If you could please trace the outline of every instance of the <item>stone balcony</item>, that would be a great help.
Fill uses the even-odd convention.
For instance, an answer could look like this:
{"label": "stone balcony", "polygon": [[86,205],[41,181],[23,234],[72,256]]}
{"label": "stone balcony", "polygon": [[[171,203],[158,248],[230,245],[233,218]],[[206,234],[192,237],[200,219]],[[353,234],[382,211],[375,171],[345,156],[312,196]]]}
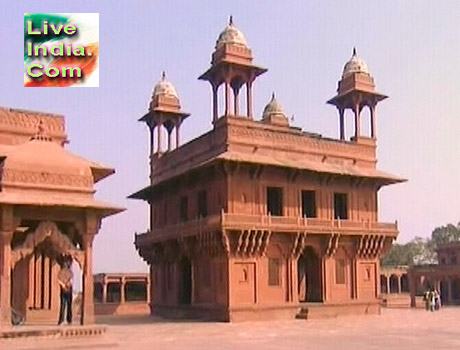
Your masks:
{"label": "stone balcony", "polygon": [[398,234],[398,227],[397,222],[393,223],[373,222],[369,221],[331,220],[324,219],[280,216],[236,214],[223,213],[209,216],[205,218],[191,220],[171,225],[155,228],[153,232],[149,231],[140,234],[136,234],[135,241],[136,245],[141,245],[145,243],[152,243],[168,239],[174,239],[179,237],[192,236],[205,232],[220,230],[233,230],[237,231],[250,230],[261,230],[284,233],[293,233],[305,232],[311,234],[322,234],[327,235],[334,234],[347,235],[351,236],[364,234],[378,236],[385,236],[391,238],[396,238]]}

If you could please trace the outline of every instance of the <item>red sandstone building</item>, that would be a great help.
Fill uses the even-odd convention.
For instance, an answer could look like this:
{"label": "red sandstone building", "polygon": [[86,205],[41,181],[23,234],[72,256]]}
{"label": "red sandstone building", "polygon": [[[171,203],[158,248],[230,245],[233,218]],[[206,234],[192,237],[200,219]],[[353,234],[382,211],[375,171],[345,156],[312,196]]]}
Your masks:
{"label": "red sandstone building", "polygon": [[[313,317],[346,313],[379,313],[380,276],[379,256],[390,247],[398,232],[397,224],[379,222],[377,192],[382,187],[404,180],[376,169],[376,104],[387,97],[375,91],[374,81],[365,63],[354,54],[346,64],[335,96],[327,102],[337,107],[339,118],[339,139],[326,138],[294,127],[273,95],[260,118],[253,114],[253,94],[256,78],[268,70],[254,64],[252,52],[242,33],[231,21],[218,38],[209,69],[198,78],[210,82],[213,97],[212,130],[180,146],[180,127],[189,114],[183,112],[175,89],[164,77],[155,87],[148,112],[141,119],[150,129],[151,184],[130,197],[147,201],[150,206],[150,230],[135,236],[135,243],[140,255],[150,264],[151,282],[151,313],[168,317],[198,317],[227,321],[246,319],[281,317]],[[345,110],[351,110],[354,117],[354,135],[348,140],[345,134]],[[370,134],[361,131],[361,111],[366,108],[370,111]],[[224,87],[224,110],[219,110],[219,90]]]}
{"label": "red sandstone building", "polygon": [[65,148],[67,141],[64,116],[9,108],[0,108],[0,329],[11,327],[12,309],[24,317],[27,324],[47,322],[56,323],[58,319],[60,290],[57,280],[59,261],[63,255],[71,256],[82,272],[81,324],[88,324],[94,322],[92,258],[93,254],[93,241],[99,230],[103,218],[124,210],[97,200],[94,196],[96,183],[114,173],[113,169],[75,155]]}

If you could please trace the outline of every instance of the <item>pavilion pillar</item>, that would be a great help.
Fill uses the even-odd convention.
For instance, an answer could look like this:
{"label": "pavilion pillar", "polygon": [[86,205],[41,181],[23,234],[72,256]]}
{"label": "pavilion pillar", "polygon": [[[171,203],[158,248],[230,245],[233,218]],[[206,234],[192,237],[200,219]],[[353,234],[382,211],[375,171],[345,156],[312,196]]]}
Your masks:
{"label": "pavilion pillar", "polygon": [[167,148],[168,152],[171,151],[172,143],[171,144],[172,129],[167,130],[168,132],[168,141],[167,139],[168,143]]}
{"label": "pavilion pillar", "polygon": [[388,275],[386,279],[387,287],[387,294],[390,294],[391,292],[390,288],[390,284],[391,274],[389,277]]}
{"label": "pavilion pillar", "polygon": [[120,304],[124,304],[126,300],[125,291],[125,289],[126,281],[124,277],[121,277],[120,282]]}
{"label": "pavilion pillar", "polygon": [[149,305],[150,305],[152,299],[153,291],[153,283],[150,281],[152,281],[153,271],[153,267],[151,264],[150,268],[149,275],[146,280],[146,300]]}
{"label": "pavilion pillar", "polygon": [[343,108],[339,108],[339,115],[340,121],[339,119],[340,135],[340,140],[345,140],[345,127],[344,114],[344,110]]}
{"label": "pavilion pillar", "polygon": [[398,289],[397,294],[400,294],[402,289],[401,288],[401,275],[398,275],[398,280],[397,278],[398,284]]}
{"label": "pavilion pillar", "polygon": [[373,106],[370,106],[370,115],[371,121],[370,125],[371,127],[371,137],[374,139],[376,139],[377,136],[376,131],[376,118],[375,105],[371,105]]}
{"label": "pavilion pillar", "polygon": [[157,153],[161,153],[162,151],[162,147],[161,130],[161,124],[158,124],[157,129]]}
{"label": "pavilion pillar", "polygon": [[416,296],[415,298],[417,286],[416,283],[416,277],[409,269],[408,274],[408,279],[410,298],[410,306],[412,307],[416,307]]}
{"label": "pavilion pillar", "polygon": [[11,257],[11,240],[14,232],[9,230],[5,231],[3,229],[0,233],[0,328],[6,328],[11,327],[11,267],[10,263]]}
{"label": "pavilion pillar", "polygon": [[102,303],[107,303],[107,281],[105,275],[103,279],[102,290]]}
{"label": "pavilion pillar", "polygon": [[233,89],[234,97],[234,115],[238,116],[239,114],[239,89]]}
{"label": "pavilion pillar", "polygon": [[218,86],[214,84],[212,84],[213,102],[213,123],[215,123],[217,121],[218,117]]}
{"label": "pavilion pillar", "polygon": [[354,106],[353,111],[354,109],[355,125],[355,140],[357,141],[360,136],[360,116],[359,105],[357,102]]}
{"label": "pavilion pillar", "polygon": [[181,123],[178,123],[176,126],[175,130],[176,132],[176,148],[179,148],[180,144],[180,129]]}
{"label": "pavilion pillar", "polygon": [[252,119],[253,117],[252,97],[252,82],[248,82],[246,83],[247,101],[247,114],[248,118]]}
{"label": "pavilion pillar", "polygon": [[229,81],[226,81],[225,84],[225,114],[226,116],[230,115],[230,96],[231,98],[230,89],[230,85]]}
{"label": "pavilion pillar", "polygon": [[94,311],[93,288],[93,271],[92,267],[93,247],[93,242],[96,232],[87,232],[82,237],[84,253],[83,280],[83,295],[81,315],[81,325],[94,324]]}

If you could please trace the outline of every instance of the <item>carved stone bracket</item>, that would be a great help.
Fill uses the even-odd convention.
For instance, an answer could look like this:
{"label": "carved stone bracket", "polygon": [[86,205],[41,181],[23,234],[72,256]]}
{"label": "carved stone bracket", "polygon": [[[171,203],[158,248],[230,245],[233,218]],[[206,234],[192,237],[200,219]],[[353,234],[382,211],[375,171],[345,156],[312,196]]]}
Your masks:
{"label": "carved stone bracket", "polygon": [[369,259],[373,259],[381,255],[385,246],[386,237],[379,235],[364,235],[360,236],[358,240],[356,253],[358,257]]}
{"label": "carved stone bracket", "polygon": [[59,254],[69,255],[74,258],[82,269],[84,261],[84,253],[76,247],[68,237],[62,233],[54,222],[50,221],[42,221],[37,227],[35,231],[27,236],[23,244],[11,251],[11,268],[14,268],[17,262],[24,258],[25,258],[32,254],[37,246],[43,242],[47,241],[51,243],[52,248]]}
{"label": "carved stone bracket", "polygon": [[293,258],[298,259],[301,254],[302,254],[306,246],[307,234],[306,232],[298,232],[293,240],[293,243],[291,252],[290,256]]}
{"label": "carved stone bracket", "polygon": [[340,234],[333,233],[328,237],[326,246],[325,251],[325,255],[328,257],[332,257],[335,253],[337,249],[339,244]]}
{"label": "carved stone bracket", "polygon": [[235,249],[232,253],[237,256],[243,256],[247,257],[254,256],[265,256],[271,234],[271,232],[267,230],[243,230],[238,233],[238,237],[237,244]]}

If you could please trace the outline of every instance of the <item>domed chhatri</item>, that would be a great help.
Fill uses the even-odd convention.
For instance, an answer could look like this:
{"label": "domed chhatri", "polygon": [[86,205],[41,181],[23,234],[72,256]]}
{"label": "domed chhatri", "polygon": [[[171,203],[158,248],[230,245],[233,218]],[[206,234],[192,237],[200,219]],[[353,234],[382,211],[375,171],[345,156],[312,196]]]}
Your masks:
{"label": "domed chhatri", "polygon": [[358,57],[356,51],[356,47],[355,49],[354,47],[353,52],[351,59],[345,64],[343,71],[342,78],[344,78],[354,73],[363,73],[369,75],[370,75],[370,73],[367,65],[363,60]]}
{"label": "domed chhatri", "polygon": [[242,46],[248,48],[247,42],[245,37],[243,33],[234,25],[232,16],[230,16],[229,23],[226,27],[220,34],[216,42],[216,50],[226,44],[230,44]]}
{"label": "domed chhatri", "polygon": [[166,74],[163,70],[161,80],[155,85],[153,92],[153,96],[152,97],[154,98],[158,96],[170,96],[179,99],[178,95],[173,85],[166,78]]}
{"label": "domed chhatri", "polygon": [[289,122],[282,107],[280,103],[276,99],[274,91],[273,93],[270,102],[265,106],[262,117],[262,121],[266,123],[277,125],[288,126]]}

